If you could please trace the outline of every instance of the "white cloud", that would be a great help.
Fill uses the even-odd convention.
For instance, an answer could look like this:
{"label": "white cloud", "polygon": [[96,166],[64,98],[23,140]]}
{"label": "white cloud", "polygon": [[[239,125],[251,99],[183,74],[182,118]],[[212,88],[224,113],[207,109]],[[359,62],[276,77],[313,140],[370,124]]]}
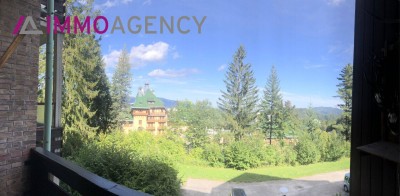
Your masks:
{"label": "white cloud", "polygon": [[[147,65],[149,63],[154,62],[158,62],[163,61],[167,57],[169,50],[169,46],[167,43],[163,42],[158,42],[156,43],[147,45],[141,44],[139,46],[135,46],[131,48],[129,52],[130,62],[133,68],[136,68]],[[104,55],[104,61],[108,67],[112,67],[116,65],[118,61],[119,57],[121,53],[121,50],[113,50],[108,54]]]}
{"label": "white cloud", "polygon": [[184,69],[176,70],[170,69],[164,70],[160,69],[156,69],[147,74],[149,75],[148,76],[154,77],[171,78],[183,77],[188,75],[191,74],[197,73],[200,72],[196,69]]}
{"label": "white cloud", "polygon": [[150,62],[164,60],[167,55],[169,47],[168,43],[162,42],[156,42],[158,43],[147,45],[141,44],[141,45],[134,47],[132,47],[130,54],[130,58],[136,60],[138,60],[146,62]]}
{"label": "white cloud", "polygon": [[151,5],[152,4],[152,0],[146,0],[141,4],[146,5]]}
{"label": "white cloud", "polygon": [[338,6],[344,2],[346,0],[327,0],[328,5],[337,6]]}
{"label": "white cloud", "polygon": [[104,63],[105,61],[106,66],[111,67],[115,66],[118,62],[119,57],[121,53],[121,51],[114,50],[108,54],[104,55],[103,57]]}
{"label": "white cloud", "polygon": [[114,7],[120,5],[121,3],[124,4],[128,4],[134,1],[132,0],[107,0],[107,1],[101,4],[97,4],[95,5],[95,9],[103,10],[106,9]]}
{"label": "white cloud", "polygon": [[292,104],[296,105],[297,108],[305,108],[309,106],[310,104],[314,107],[324,106],[327,107],[337,107],[337,105],[342,102],[339,98],[335,97],[328,97],[324,96],[324,97],[317,95],[309,95],[299,94],[281,91],[281,95],[282,95],[284,100],[288,100],[292,102]]}
{"label": "white cloud", "polygon": [[220,66],[219,66],[217,70],[219,71],[223,71],[227,66],[228,65],[224,64]]}

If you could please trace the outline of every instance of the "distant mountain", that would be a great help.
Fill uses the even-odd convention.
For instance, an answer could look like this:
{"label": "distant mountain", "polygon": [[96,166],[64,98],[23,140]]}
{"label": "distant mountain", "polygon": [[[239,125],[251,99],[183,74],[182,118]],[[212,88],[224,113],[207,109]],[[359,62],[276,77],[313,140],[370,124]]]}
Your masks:
{"label": "distant mountain", "polygon": [[[160,98],[159,96],[159,99],[163,102],[165,107],[167,108],[171,108],[176,106],[177,102],[177,101],[172,100],[164,98]],[[132,105],[135,101],[135,97],[130,97],[129,101]]]}
{"label": "distant mountain", "polygon": [[[316,113],[318,119],[323,120],[333,120],[337,119],[341,115],[343,111],[342,110],[338,108],[328,107],[315,107],[311,109]],[[296,108],[296,111],[299,117],[302,119],[306,117],[306,114],[307,108]]]}

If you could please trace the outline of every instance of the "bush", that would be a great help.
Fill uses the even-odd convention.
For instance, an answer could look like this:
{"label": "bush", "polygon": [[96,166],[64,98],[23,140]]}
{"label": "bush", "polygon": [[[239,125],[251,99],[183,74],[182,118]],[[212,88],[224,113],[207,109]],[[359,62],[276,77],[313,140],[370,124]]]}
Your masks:
{"label": "bush", "polygon": [[320,134],[319,141],[319,147],[321,155],[321,161],[335,161],[339,159],[344,156],[346,148],[346,143],[337,135],[335,131],[331,132],[323,132]]}
{"label": "bush", "polygon": [[285,165],[289,165],[293,166],[297,165],[297,154],[293,146],[283,146],[280,150],[279,154],[283,155],[283,158],[282,163]]}
{"label": "bush", "polygon": [[263,165],[267,166],[271,166],[278,165],[278,154],[276,150],[276,146],[269,145],[265,148],[263,149],[259,149],[263,151],[263,156],[261,157],[262,163]]}
{"label": "bush", "polygon": [[119,148],[114,145],[111,146],[107,145],[99,145],[99,143],[95,143],[85,147],[78,152],[74,160],[83,167],[105,178],[133,189],[138,190],[155,195],[180,195],[180,181],[177,176],[177,171],[165,163],[159,161],[152,158],[140,156],[138,153],[133,153],[123,148]]}
{"label": "bush", "polygon": [[351,148],[351,145],[349,141],[345,141],[344,144],[344,156],[348,158],[350,157],[350,154],[351,150],[350,152]]}
{"label": "bush", "polygon": [[211,144],[207,144],[204,148],[205,148],[203,152],[203,159],[207,161],[208,162],[210,166],[217,167],[223,167],[224,165],[224,155],[221,146],[215,143],[209,143]]}
{"label": "bush", "polygon": [[316,146],[312,141],[307,139],[303,139],[297,143],[295,147],[295,151],[297,152],[297,163],[298,161],[301,165],[305,165],[315,163],[319,161],[320,157],[320,153]]}
{"label": "bush", "polygon": [[225,167],[232,168],[240,170],[244,170],[260,166],[263,158],[265,154],[265,149],[263,140],[251,139],[247,139],[231,143],[226,149],[224,155],[225,153]]}

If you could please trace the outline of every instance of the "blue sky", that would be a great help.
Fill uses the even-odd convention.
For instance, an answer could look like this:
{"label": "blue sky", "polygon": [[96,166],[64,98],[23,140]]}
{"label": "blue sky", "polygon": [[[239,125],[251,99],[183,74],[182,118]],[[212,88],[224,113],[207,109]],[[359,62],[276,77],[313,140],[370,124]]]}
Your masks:
{"label": "blue sky", "polygon": [[[255,0],[249,1],[237,0],[95,0],[96,8],[103,10],[102,15],[106,16],[112,25],[116,16],[120,16],[123,25],[127,33],[123,34],[117,30],[112,35],[108,32],[102,36],[101,44],[105,62],[107,75],[111,78],[121,50],[125,47],[130,54],[134,81],[132,81],[132,96],[136,95],[138,87],[149,81],[157,96],[175,100],[189,99],[193,101],[209,99],[215,106],[221,91],[225,89],[224,80],[227,67],[232,60],[232,56],[239,46],[243,45],[246,49],[247,55],[245,62],[252,64],[257,86],[261,92],[264,87],[272,65],[277,68],[282,93],[284,100],[291,100],[297,107],[318,106],[328,106],[335,107],[341,101],[335,97],[337,88],[337,78],[343,66],[353,61],[354,14],[354,0]],[[159,22],[160,15],[168,19],[174,15],[175,21],[181,16],[196,16],[200,20],[203,16],[207,17],[202,27],[202,33],[198,35],[196,24],[192,19],[188,21],[184,20],[181,26],[192,30],[187,34],[180,34],[176,29],[176,24],[174,34],[166,33],[160,35]],[[127,29],[128,19],[132,16],[140,16],[141,20],[134,20],[133,25],[140,24],[144,27],[144,16],[156,16],[152,29],[159,32],[155,34],[145,34],[143,29],[140,34],[131,34]]]}

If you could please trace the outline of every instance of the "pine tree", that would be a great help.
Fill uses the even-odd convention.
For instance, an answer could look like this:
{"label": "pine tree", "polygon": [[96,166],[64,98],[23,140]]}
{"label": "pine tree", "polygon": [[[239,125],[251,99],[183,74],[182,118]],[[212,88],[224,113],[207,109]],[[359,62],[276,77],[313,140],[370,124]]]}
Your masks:
{"label": "pine tree", "polygon": [[306,111],[304,122],[304,124],[306,131],[307,134],[312,141],[316,141],[321,130],[320,128],[321,126],[321,122],[318,120],[316,112],[313,109],[311,105],[310,104]]}
{"label": "pine tree", "polygon": [[338,96],[343,102],[342,104],[338,104],[338,105],[343,111],[342,116],[338,120],[337,124],[341,124],[343,128],[341,132],[341,133],[348,142],[350,140],[351,130],[351,120],[352,102],[352,98],[353,76],[353,66],[349,64],[348,64],[341,70],[340,77],[336,78],[341,82],[337,85],[338,89]]}
{"label": "pine tree", "polygon": [[[104,69],[105,65],[102,59],[96,58],[97,62],[97,66],[94,68],[94,72],[91,75],[90,80],[97,83],[93,90],[98,91],[97,96],[93,99],[90,105],[90,110],[96,113],[89,119],[89,124],[93,127],[98,127],[97,133],[106,132],[110,131],[113,127],[115,123],[115,117],[112,108],[112,100],[110,92],[110,85]],[[97,56],[101,56],[101,55],[99,50]],[[100,46],[97,47],[100,48]]]}
{"label": "pine tree", "polygon": [[264,132],[270,140],[270,145],[272,142],[272,136],[274,135],[282,139],[284,138],[284,134],[282,125],[283,119],[283,107],[282,103],[283,103],[282,97],[280,93],[280,88],[279,81],[276,70],[274,66],[272,66],[270,75],[269,76],[264,91],[264,96],[261,105],[261,112],[262,116],[261,123],[261,127]]}
{"label": "pine tree", "polygon": [[251,68],[251,64],[245,63],[243,61],[246,56],[246,52],[243,46],[240,46],[233,57],[233,62],[229,66],[228,70],[225,76],[226,78],[224,82],[226,86],[226,91],[221,91],[222,95],[219,99],[218,104],[219,108],[224,111],[227,115],[228,120],[230,120],[231,129],[235,132],[236,140],[242,138],[245,133],[253,123],[257,115],[257,109],[258,91],[255,85],[255,79]]}
{"label": "pine tree", "polygon": [[120,55],[118,63],[114,74],[112,80],[111,92],[113,103],[113,110],[118,113],[115,114],[118,120],[124,120],[128,116],[130,111],[129,102],[129,93],[131,86],[132,77],[130,73],[130,68],[131,66],[129,62],[129,55],[125,48],[123,49]]}
{"label": "pine tree", "polygon": [[[64,145],[63,152],[66,157],[94,137],[99,130],[103,131],[104,127],[104,122],[110,119],[104,120],[101,114],[107,113],[110,109],[103,105],[98,105],[98,101],[104,99],[105,104],[110,104],[103,92],[107,94],[107,83],[101,58],[101,53],[99,41],[93,34],[66,34],[64,39],[63,48],[63,62],[64,66],[62,114],[62,121],[64,128]],[[96,14],[93,10],[93,1],[88,0],[83,2],[76,0],[69,0],[66,4],[68,15],[77,16],[81,19],[87,16]]]}

